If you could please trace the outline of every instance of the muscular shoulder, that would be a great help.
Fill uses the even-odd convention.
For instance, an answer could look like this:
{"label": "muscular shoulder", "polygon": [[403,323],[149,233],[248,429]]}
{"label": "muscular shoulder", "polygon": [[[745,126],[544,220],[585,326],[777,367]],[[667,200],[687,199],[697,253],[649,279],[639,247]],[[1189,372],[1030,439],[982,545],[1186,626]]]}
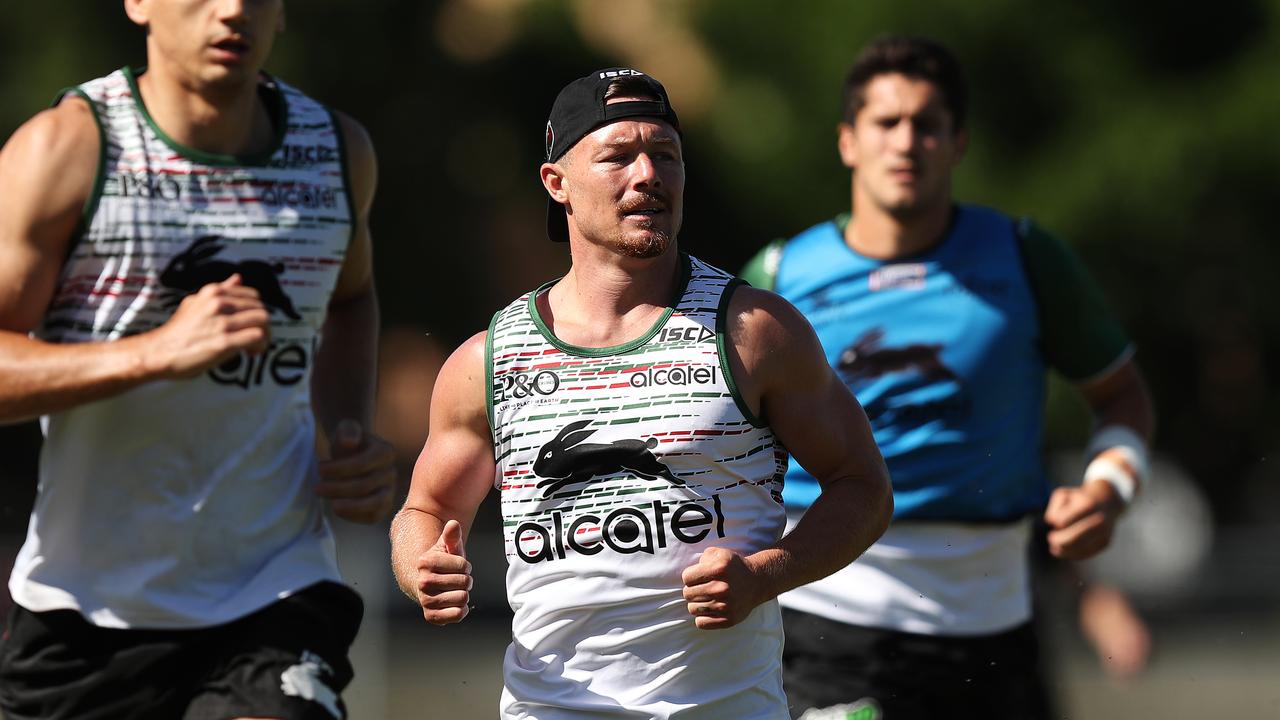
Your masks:
{"label": "muscular shoulder", "polygon": [[15,140],[21,137],[31,142],[39,143],[42,150],[51,151],[66,148],[83,150],[87,147],[97,149],[99,134],[93,109],[85,98],[76,94],[69,94],[55,105],[38,113],[26,122],[14,135]]}
{"label": "muscular shoulder", "polygon": [[482,331],[472,336],[458,347],[444,363],[437,377],[432,401],[434,417],[437,411],[454,420],[479,421],[487,425],[487,398],[486,394],[487,378],[487,331]]}
{"label": "muscular shoulder", "polygon": [[59,269],[92,191],[100,154],[100,140],[92,110],[83,99],[69,99],[55,108],[44,111],[21,126],[0,152],[0,254],[5,260],[0,265],[0,325],[7,329],[26,331],[35,326],[51,299]]}
{"label": "muscular shoulder", "polygon": [[1124,360],[1132,349],[1128,336],[1116,315],[1112,311],[1099,285],[1080,259],[1065,242],[1027,220],[1018,227],[1029,281],[1040,310],[1042,343],[1048,361],[1069,379],[1081,381],[1096,377]]}
{"label": "muscular shoulder", "polygon": [[20,127],[0,151],[0,226],[4,231],[0,235],[4,242],[15,241],[31,244],[55,253],[68,241],[92,192],[100,161],[101,143],[97,122],[88,103],[80,97],[71,96],[55,107],[39,113]]}
{"label": "muscular shoulder", "polygon": [[480,371],[482,382],[485,368],[487,350],[486,345],[488,335],[487,331],[480,331],[463,342],[450,356],[446,362],[445,367],[454,369],[458,371],[466,371],[469,375],[475,371]]}
{"label": "muscular shoulder", "polygon": [[337,130],[341,133],[346,157],[346,162],[352,187],[352,193],[360,207],[366,211],[371,204],[377,181],[377,168],[376,155],[371,138],[363,125],[346,114],[335,110],[333,114],[338,126]]}
{"label": "muscular shoulder", "polygon": [[372,244],[368,221],[376,189],[377,166],[375,154],[368,134],[361,124],[339,111],[331,111],[340,136],[352,204],[351,213],[356,228],[333,298],[338,301],[372,292],[373,273]]}
{"label": "muscular shoulder", "polygon": [[769,354],[789,349],[793,344],[812,337],[812,330],[807,320],[790,302],[773,292],[742,284],[735,290],[729,304],[728,315],[730,337],[740,349],[758,353]]}
{"label": "muscular shoulder", "polygon": [[87,101],[77,96],[70,96],[56,106],[38,113],[19,128],[0,151],[0,180],[11,190],[19,190],[23,187],[38,188],[46,203],[63,199],[65,195],[78,195],[81,203],[88,197],[99,162],[101,138],[96,119]]}
{"label": "muscular shoulder", "polygon": [[736,376],[739,372],[742,389],[755,388],[755,394],[765,394],[771,389],[801,380],[813,371],[826,369],[826,360],[813,329],[805,317],[785,299],[772,292],[742,285],[735,290],[729,304],[726,329],[732,350]]}

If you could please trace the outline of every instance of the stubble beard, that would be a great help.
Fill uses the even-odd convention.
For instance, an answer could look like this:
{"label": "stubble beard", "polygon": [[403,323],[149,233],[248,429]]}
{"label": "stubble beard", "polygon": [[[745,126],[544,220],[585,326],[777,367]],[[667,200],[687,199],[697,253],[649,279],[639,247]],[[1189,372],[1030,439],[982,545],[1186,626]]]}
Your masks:
{"label": "stubble beard", "polygon": [[670,244],[670,235],[664,231],[649,229],[638,236],[622,234],[617,245],[620,253],[628,258],[647,259],[660,256],[665,253]]}
{"label": "stubble beard", "polygon": [[[627,257],[642,259],[658,257],[667,251],[678,228],[674,228],[669,232],[655,223],[652,217],[633,226],[620,228],[614,244],[621,254]],[[660,202],[664,210],[669,214],[671,206],[665,195],[653,193],[646,196],[647,200]],[[640,200],[620,206],[620,210],[625,213],[634,210],[640,206]],[[675,216],[671,215],[670,219],[675,222]]]}

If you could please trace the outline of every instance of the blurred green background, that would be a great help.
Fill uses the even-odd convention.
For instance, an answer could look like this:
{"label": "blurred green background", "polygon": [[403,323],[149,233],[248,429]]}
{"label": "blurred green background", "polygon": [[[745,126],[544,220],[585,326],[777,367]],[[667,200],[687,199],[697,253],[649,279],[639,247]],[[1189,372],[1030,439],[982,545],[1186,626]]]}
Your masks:
{"label": "blurred green background", "polygon": [[[1273,679],[1280,636],[1280,361],[1279,253],[1271,216],[1280,205],[1280,0],[1148,3],[967,1],[570,0],[313,0],[288,3],[288,31],[279,39],[268,70],[366,124],[380,155],[380,186],[372,220],[385,333],[380,430],[401,446],[407,468],[426,433],[425,405],[440,357],[486,324],[495,308],[567,267],[567,252],[543,235],[545,199],[537,178],[547,111],[560,85],[597,67],[619,64],[640,68],[665,82],[684,123],[688,182],[683,248],[734,270],[768,239],[791,234],[848,208],[850,180],[833,147],[843,76],[859,46],[888,31],[934,35],[958,52],[971,83],[970,151],[957,176],[957,197],[1034,218],[1069,241],[1087,261],[1134,337],[1158,407],[1157,450],[1174,494],[1162,501],[1156,476],[1143,521],[1134,517],[1131,550],[1090,571],[1128,589],[1156,638],[1149,672],[1125,687],[1106,679],[1073,628],[1070,587],[1049,567],[1042,587],[1065,716],[1166,717],[1280,717],[1280,693],[1261,678],[1257,657],[1267,657]],[[446,717],[418,704],[455,696],[464,717],[491,717],[504,617],[500,550],[492,546],[472,628],[428,629],[391,589],[381,535],[345,528],[349,572],[363,580],[372,618],[363,637],[371,668],[353,690],[358,717]],[[0,30],[0,137],[6,138],[62,88],[145,60],[142,32],[129,23],[118,2],[8,3]],[[34,485],[35,427],[0,428],[0,548],[11,554],[23,531]],[[1054,383],[1046,448],[1069,458],[1089,432],[1082,404]],[[444,647],[472,648],[477,669],[449,662],[450,681],[427,670]],[[487,507],[478,535],[496,534],[496,510]]]}

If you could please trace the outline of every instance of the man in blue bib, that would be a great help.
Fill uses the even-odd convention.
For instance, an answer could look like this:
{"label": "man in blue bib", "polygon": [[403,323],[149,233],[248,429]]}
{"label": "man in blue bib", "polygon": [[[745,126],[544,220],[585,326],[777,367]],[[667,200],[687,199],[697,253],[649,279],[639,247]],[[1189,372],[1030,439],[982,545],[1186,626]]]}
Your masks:
{"label": "man in blue bib", "polygon": [[[794,717],[936,718],[963,714],[1037,719],[1047,712],[1032,628],[1027,556],[1034,515],[1043,514],[1053,555],[1074,560],[1089,558],[1107,547],[1115,524],[1144,478],[1152,409],[1130,343],[1077,258],[1059,241],[1031,223],[986,208],[953,203],[950,175],[965,151],[965,87],[958,63],[948,50],[929,40],[886,36],[863,50],[845,84],[844,120],[838,127],[838,153],[852,172],[852,211],[764,248],[742,273],[752,284],[774,290],[792,302],[813,323],[832,365],[864,406],[891,473],[895,500],[894,521],[888,532],[857,561],[831,576],[782,596],[786,626],[785,682]],[[1090,462],[1081,485],[1050,491],[1040,454],[1046,375],[1050,366],[1075,385],[1092,410],[1096,428],[1089,445]],[[791,465],[783,496],[793,522],[813,501],[818,486],[802,467]]]}

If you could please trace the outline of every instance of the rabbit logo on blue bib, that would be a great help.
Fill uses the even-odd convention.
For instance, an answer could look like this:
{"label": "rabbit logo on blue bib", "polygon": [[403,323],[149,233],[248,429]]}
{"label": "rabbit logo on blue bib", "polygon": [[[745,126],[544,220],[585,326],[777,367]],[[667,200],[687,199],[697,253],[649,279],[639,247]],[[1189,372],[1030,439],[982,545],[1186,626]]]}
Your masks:
{"label": "rabbit logo on blue bib", "polygon": [[876,327],[861,336],[841,353],[836,364],[837,371],[851,381],[871,380],[891,373],[914,371],[926,379],[937,380],[958,380],[958,376],[941,361],[942,344],[911,344],[899,347],[882,347],[880,343],[886,334],[882,328]]}
{"label": "rabbit logo on blue bib", "polygon": [[861,335],[841,352],[834,362],[836,371],[849,387],[856,392],[873,427],[880,431],[896,423],[900,427],[915,427],[926,423],[949,422],[965,416],[971,411],[972,400],[962,377],[942,360],[944,344],[915,342],[885,346],[881,344],[886,334],[882,327],[874,327]]}

